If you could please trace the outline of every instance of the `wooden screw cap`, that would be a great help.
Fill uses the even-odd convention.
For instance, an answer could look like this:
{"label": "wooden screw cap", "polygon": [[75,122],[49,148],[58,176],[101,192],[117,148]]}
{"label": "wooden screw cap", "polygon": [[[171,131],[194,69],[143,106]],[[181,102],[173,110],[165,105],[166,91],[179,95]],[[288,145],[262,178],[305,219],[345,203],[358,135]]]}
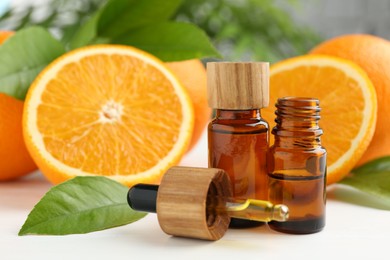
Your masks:
{"label": "wooden screw cap", "polygon": [[269,62],[209,62],[207,65],[207,77],[208,99],[209,107],[217,109],[237,110],[256,109],[267,107],[269,103]]}
{"label": "wooden screw cap", "polygon": [[189,237],[210,240],[218,240],[224,235],[228,228],[230,222],[230,218],[225,211],[210,210],[210,202],[214,207],[220,205],[225,205],[226,199],[232,195],[229,178],[226,172],[220,169],[212,168],[176,167],[171,167],[165,174],[158,189],[157,202],[157,215],[160,226],[165,233],[176,236]]}

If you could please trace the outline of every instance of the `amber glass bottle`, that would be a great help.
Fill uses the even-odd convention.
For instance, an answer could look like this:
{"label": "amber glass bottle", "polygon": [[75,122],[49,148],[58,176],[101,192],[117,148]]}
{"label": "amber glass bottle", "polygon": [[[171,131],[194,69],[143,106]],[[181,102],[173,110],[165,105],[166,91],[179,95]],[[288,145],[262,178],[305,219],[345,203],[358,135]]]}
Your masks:
{"label": "amber glass bottle", "polygon": [[[268,123],[261,118],[260,109],[268,105],[268,63],[245,63],[215,62],[207,64],[209,105],[216,110],[216,117],[209,123],[208,131],[209,167],[224,169],[229,175],[231,181],[234,198],[256,199],[267,200],[267,174],[266,159],[268,147],[269,131]],[[264,223],[260,222],[232,218],[230,227],[241,228],[260,225]]]}
{"label": "amber glass bottle", "polygon": [[278,99],[276,106],[276,125],[271,132],[275,137],[274,145],[270,148],[269,153],[268,165],[269,169],[269,200],[274,203],[283,204],[287,205],[290,210],[289,220],[283,223],[279,222],[273,222],[269,223],[270,227],[275,230],[288,233],[299,234],[314,233],[322,230],[325,224],[326,182],[326,151],[321,145],[321,141],[320,137],[323,133],[318,124],[320,118],[319,114],[320,110],[318,100],[310,98],[299,98],[288,97]]}

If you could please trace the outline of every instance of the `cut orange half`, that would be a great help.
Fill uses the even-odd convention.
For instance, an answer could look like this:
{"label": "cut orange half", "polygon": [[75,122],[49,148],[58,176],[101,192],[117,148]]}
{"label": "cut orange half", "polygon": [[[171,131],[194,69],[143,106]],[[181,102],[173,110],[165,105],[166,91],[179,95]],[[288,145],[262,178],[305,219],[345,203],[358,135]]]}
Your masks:
{"label": "cut orange half", "polygon": [[185,89],[161,61],[147,53],[132,47],[115,45],[95,45],[70,52],[57,59],[41,72],[30,87],[25,101],[23,122],[24,136],[27,148],[44,175],[55,184],[76,176],[89,175],[103,175],[129,186],[140,182],[157,183],[164,172],[170,167],[178,163],[185,152],[191,139],[193,129],[194,117],[192,103]]}
{"label": "cut orange half", "polygon": [[377,105],[375,89],[365,72],[355,64],[347,60],[319,55],[306,55],[282,61],[271,66],[270,91],[270,106],[262,111],[262,115],[269,123],[272,128],[275,124],[274,104],[278,98],[287,96],[312,97],[320,99],[321,117],[319,123],[324,132],[322,139],[323,146],[327,149],[327,160],[328,170],[327,183],[329,184],[337,182],[347,175],[356,164],[367,148],[372,138],[375,129]]}

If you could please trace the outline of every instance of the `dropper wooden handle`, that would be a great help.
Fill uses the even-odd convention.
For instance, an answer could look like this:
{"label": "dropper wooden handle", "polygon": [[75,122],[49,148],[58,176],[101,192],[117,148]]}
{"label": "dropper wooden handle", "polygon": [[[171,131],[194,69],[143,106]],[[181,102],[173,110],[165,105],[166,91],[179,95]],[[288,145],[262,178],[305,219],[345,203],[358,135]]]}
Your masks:
{"label": "dropper wooden handle", "polygon": [[231,197],[232,193],[229,178],[225,171],[213,168],[171,167],[165,174],[159,187],[157,199],[157,214],[159,223],[163,231],[168,234],[176,236],[189,237],[210,240],[218,240],[223,236],[228,228],[230,222],[230,218],[226,212],[207,211],[208,195],[209,193],[221,199],[218,203],[225,204],[226,198]]}

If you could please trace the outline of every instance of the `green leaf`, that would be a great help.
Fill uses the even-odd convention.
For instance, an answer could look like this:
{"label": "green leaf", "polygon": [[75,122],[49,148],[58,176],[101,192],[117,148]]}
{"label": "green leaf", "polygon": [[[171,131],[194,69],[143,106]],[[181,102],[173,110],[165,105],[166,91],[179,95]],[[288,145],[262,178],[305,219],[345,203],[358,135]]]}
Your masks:
{"label": "green leaf", "polygon": [[167,20],[174,13],[181,3],[182,0],[165,1],[155,0],[142,1],[132,0],[110,0],[104,7],[99,10],[82,25],[72,38],[70,42],[70,49],[74,49],[80,47],[92,44],[103,43],[109,43],[112,38],[125,34],[133,29],[159,22]]}
{"label": "green leaf", "polygon": [[37,203],[25,222],[18,235],[37,234],[55,235],[76,234],[81,234],[105,229],[127,224],[137,221],[147,214],[133,211],[127,204],[127,187],[105,177],[86,176],[82,177],[77,177],[54,187]]}
{"label": "green leaf", "polygon": [[39,27],[30,27],[19,31],[0,46],[0,91],[19,99],[23,100],[30,85],[40,71],[56,58],[65,53],[65,49],[61,43],[52,37],[52,35],[44,29]]}
{"label": "green leaf", "polygon": [[129,31],[126,36],[114,39],[112,43],[131,45],[151,53],[164,61],[173,61],[207,57],[220,57],[219,53],[214,48],[206,34],[200,29],[193,24],[173,22],[166,22],[164,23],[156,24]]}
{"label": "green leaf", "polygon": [[390,205],[390,156],[388,157],[384,157],[370,162],[356,169],[354,169],[352,173],[341,181],[339,182],[342,184],[351,186],[364,192],[368,193],[377,197],[381,199],[386,204]]}
{"label": "green leaf", "polygon": [[390,172],[390,156],[386,156],[369,162],[353,170],[353,173],[357,174],[360,173],[379,172]]}
{"label": "green leaf", "polygon": [[76,32],[73,36],[70,42],[69,47],[71,49],[73,49],[88,45],[93,42],[97,35],[97,24],[101,13],[102,12],[98,11],[85,22]]}
{"label": "green leaf", "polygon": [[161,1],[157,0],[140,1],[132,0],[111,0],[82,26],[74,36],[69,47],[72,49],[91,44],[104,43],[111,43],[129,45],[134,46],[151,53],[165,61],[173,61],[209,57],[220,57],[218,53],[212,45],[208,37],[202,30],[195,26],[187,23],[166,22],[181,4],[182,0]]}
{"label": "green leaf", "polygon": [[152,0],[143,1],[137,0],[110,0],[103,9],[98,24],[97,31],[99,37],[114,38],[127,34],[130,30],[152,24],[167,20],[173,15],[181,4],[182,0],[168,0],[170,1]]}

